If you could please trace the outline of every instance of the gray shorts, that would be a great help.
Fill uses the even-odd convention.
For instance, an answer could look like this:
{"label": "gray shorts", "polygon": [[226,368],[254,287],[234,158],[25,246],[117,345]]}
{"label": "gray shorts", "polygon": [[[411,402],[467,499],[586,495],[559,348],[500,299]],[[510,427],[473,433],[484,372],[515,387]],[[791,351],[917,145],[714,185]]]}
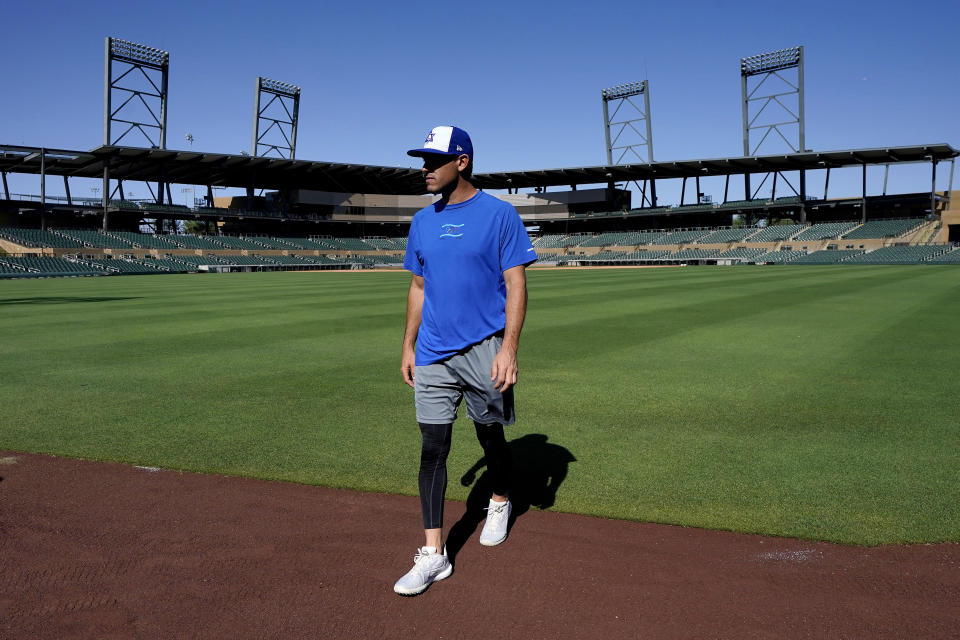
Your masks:
{"label": "gray shorts", "polygon": [[501,394],[490,379],[493,360],[500,349],[502,338],[498,335],[494,335],[441,362],[423,366],[416,366],[414,374],[416,414],[418,422],[433,424],[447,424],[455,421],[460,403],[466,397],[467,414],[470,419],[482,424],[499,423],[503,425],[513,424],[515,420],[514,410],[513,387]]}

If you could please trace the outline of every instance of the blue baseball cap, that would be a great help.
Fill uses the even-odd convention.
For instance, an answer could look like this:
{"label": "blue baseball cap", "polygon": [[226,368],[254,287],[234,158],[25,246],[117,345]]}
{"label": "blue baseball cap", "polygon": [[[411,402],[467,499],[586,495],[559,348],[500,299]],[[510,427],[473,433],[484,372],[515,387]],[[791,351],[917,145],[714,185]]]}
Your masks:
{"label": "blue baseball cap", "polygon": [[422,148],[408,150],[407,154],[414,157],[420,157],[437,154],[455,156],[466,154],[473,160],[473,147],[469,135],[463,130],[454,126],[436,126],[427,135]]}

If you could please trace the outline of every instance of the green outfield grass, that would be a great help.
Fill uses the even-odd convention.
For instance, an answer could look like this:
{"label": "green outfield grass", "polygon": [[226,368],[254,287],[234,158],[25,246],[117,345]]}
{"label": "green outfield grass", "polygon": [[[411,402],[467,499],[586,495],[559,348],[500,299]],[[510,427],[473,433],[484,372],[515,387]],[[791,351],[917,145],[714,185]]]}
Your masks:
{"label": "green outfield grass", "polygon": [[[798,267],[793,266],[622,270],[533,270],[529,275],[530,307],[521,345],[518,420],[507,439],[538,433],[576,458],[556,495],[554,509],[609,517],[863,544],[960,541],[960,268],[930,266]],[[399,380],[399,355],[408,273],[286,273],[89,278],[0,281],[0,448],[415,495],[419,444],[411,390]],[[464,499],[469,491],[456,481],[481,455],[468,422],[462,417],[455,431],[448,497]]]}

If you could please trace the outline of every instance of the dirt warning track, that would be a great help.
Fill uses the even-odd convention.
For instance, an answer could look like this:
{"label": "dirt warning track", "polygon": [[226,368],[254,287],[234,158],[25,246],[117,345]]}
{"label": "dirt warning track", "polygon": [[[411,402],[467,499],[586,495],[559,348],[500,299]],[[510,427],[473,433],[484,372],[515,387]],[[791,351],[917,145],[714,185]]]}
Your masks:
{"label": "dirt warning track", "polygon": [[[413,599],[394,595],[391,584],[409,568],[420,535],[418,499],[6,452],[0,460],[0,638],[524,638],[956,638],[960,622],[960,544],[865,548],[599,519],[531,510],[516,520],[507,543],[491,549],[480,546],[475,530],[456,555],[454,575]],[[460,502],[447,504],[447,520],[469,533],[475,521]]]}

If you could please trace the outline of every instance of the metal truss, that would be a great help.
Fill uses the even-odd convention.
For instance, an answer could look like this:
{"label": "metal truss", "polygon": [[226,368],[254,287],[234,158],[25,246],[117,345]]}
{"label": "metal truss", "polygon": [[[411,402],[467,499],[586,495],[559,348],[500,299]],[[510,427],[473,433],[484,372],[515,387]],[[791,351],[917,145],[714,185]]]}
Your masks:
{"label": "metal truss", "polygon": [[[105,41],[104,124],[104,145],[109,146],[117,145],[132,146],[126,136],[135,130],[146,140],[147,146],[154,149],[166,149],[169,60],[169,52],[120,39],[107,37]],[[110,189],[110,164],[105,162],[103,172],[103,231],[108,230],[108,202],[117,196],[124,201],[123,181],[118,179],[114,190]],[[155,197],[149,181],[147,187],[158,204],[163,204],[164,180],[157,184],[157,193]],[[114,122],[124,130],[119,135],[115,135]],[[142,105],[147,116],[137,116],[144,111],[138,108]],[[166,184],[167,198],[170,199],[169,184]],[[162,219],[157,218],[158,231],[162,224]],[[115,93],[119,105],[114,109]]]}
{"label": "metal truss", "polygon": [[[107,37],[105,42],[104,127],[104,145],[117,145],[132,131],[137,130],[147,141],[151,148],[166,149],[167,96],[169,61],[168,52],[123,40]],[[143,104],[150,119],[138,119],[134,114],[135,106]],[[113,122],[126,127],[120,135],[113,136]],[[147,89],[134,88],[131,82],[146,80]],[[113,108],[115,92],[120,103],[118,107]],[[122,72],[115,76],[116,71]]]}
{"label": "metal truss", "polygon": [[[807,151],[805,141],[803,46],[798,46],[746,57],[740,60],[743,149],[744,156],[756,156],[764,143],[771,144],[768,139],[780,146],[784,142],[793,154]],[[771,197],[775,197],[778,177],[800,198],[801,218],[805,222],[805,172],[800,171],[800,187],[799,192],[782,172],[774,172],[771,188]],[[750,174],[745,174],[745,198],[754,199],[772,174],[766,174],[754,192],[750,186]],[[756,135],[751,138],[751,131]]]}
{"label": "metal truss", "polygon": [[[648,82],[644,80],[614,86],[601,91],[607,164],[609,166],[633,162],[634,158],[644,163],[653,163],[652,125],[650,114],[650,94]],[[651,197],[647,199],[646,180],[641,188],[641,201],[656,207],[656,192],[654,180],[650,179]],[[633,98],[643,95],[642,108]],[[646,146],[645,157],[639,152]],[[611,114],[610,103],[614,103]],[[615,153],[619,154],[614,162]]]}
{"label": "metal truss", "polygon": [[[805,151],[803,46],[741,58],[740,65],[744,156],[754,156],[773,131],[796,153]],[[751,131],[763,132],[758,141],[751,145]],[[783,82],[779,87],[772,86],[777,82],[767,83],[774,76]],[[760,77],[758,82],[751,81],[752,77]],[[769,119],[757,123],[765,115]],[[793,68],[796,72],[784,73]],[[787,96],[796,96],[795,100]],[[784,134],[786,128],[788,135]]]}
{"label": "metal truss", "polygon": [[[257,76],[251,156],[266,156],[273,152],[281,158],[295,159],[296,140],[300,94],[301,87]],[[271,97],[261,108],[263,95]]]}
{"label": "metal truss", "polygon": [[[602,90],[602,98],[607,160],[608,165],[620,164],[630,154],[642,162],[653,162],[652,130],[650,116],[649,88],[647,81],[629,83]],[[631,98],[642,94],[644,100],[642,108]],[[646,146],[646,157],[642,156],[636,149]],[[615,105],[611,114],[609,105],[612,101]],[[615,163],[613,157],[615,152],[620,152]],[[623,108],[622,120],[616,120]]]}

